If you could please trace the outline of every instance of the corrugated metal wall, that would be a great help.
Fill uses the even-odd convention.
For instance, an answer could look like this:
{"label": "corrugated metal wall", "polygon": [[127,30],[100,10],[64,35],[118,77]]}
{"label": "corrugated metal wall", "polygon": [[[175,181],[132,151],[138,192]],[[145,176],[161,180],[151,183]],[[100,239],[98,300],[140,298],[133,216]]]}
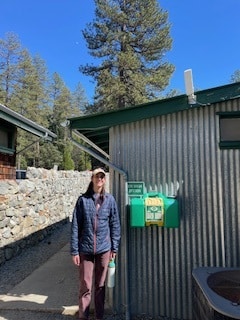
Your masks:
{"label": "corrugated metal wall", "polygon": [[192,319],[192,286],[191,273],[194,268],[202,266],[217,266],[236,267],[240,265],[240,254],[239,250],[240,236],[240,202],[239,198],[240,176],[240,150],[220,150],[218,145],[219,141],[219,119],[215,112],[222,111],[233,111],[240,110],[240,103],[238,99],[219,104],[192,109],[111,128],[110,133],[110,149],[111,161],[118,167],[127,172],[129,181],[144,181],[148,191],[157,190],[167,195],[177,194],[180,205],[180,229],[170,229],[154,226],[143,228],[130,228],[125,200],[125,182],[122,177],[112,171],[114,178],[113,191],[121,207],[122,225],[122,237],[121,248],[118,260],[117,284],[115,290],[115,304],[118,311],[130,310],[130,315],[148,314],[155,318],[160,315],[179,319]]}

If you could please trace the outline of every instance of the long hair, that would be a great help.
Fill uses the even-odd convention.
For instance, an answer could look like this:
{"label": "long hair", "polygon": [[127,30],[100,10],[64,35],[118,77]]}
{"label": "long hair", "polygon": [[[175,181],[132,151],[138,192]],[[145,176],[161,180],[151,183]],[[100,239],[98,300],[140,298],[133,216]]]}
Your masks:
{"label": "long hair", "polygon": [[[85,193],[84,194],[85,197],[92,197],[94,193],[93,184],[93,183],[91,180],[90,182]],[[100,200],[103,201],[105,193],[105,188],[103,185],[100,193]]]}

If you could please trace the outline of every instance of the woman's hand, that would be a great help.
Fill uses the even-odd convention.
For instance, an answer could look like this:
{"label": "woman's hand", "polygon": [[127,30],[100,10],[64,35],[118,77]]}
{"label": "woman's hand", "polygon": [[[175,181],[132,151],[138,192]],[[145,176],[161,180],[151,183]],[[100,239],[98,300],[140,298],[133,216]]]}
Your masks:
{"label": "woman's hand", "polygon": [[80,256],[78,255],[74,255],[76,256],[72,256],[72,260],[74,264],[74,265],[79,266],[80,264]]}
{"label": "woman's hand", "polygon": [[112,251],[110,253],[110,260],[114,259],[114,261],[116,257],[116,253]]}

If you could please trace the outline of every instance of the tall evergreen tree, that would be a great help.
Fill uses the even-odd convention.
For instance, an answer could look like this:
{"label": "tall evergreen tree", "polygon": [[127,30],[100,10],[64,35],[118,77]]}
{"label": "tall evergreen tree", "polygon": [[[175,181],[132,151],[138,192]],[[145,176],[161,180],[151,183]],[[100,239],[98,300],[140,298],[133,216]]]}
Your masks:
{"label": "tall evergreen tree", "polygon": [[[91,156],[85,152],[81,150],[78,148],[73,148],[72,153],[72,158],[74,162],[75,170],[81,171],[90,170],[91,168]],[[83,144],[85,143],[82,141],[78,141]]]}
{"label": "tall evergreen tree", "polygon": [[58,136],[58,140],[63,139],[65,135],[65,131],[61,124],[63,122],[69,117],[70,117],[72,113],[71,102],[71,94],[69,90],[65,85],[59,74],[55,73],[54,72],[52,79],[52,83],[50,88],[50,92],[52,107],[51,124],[50,126],[52,131],[56,133]]}
{"label": "tall evergreen tree", "polygon": [[46,108],[47,110],[47,104],[50,101],[46,101],[47,97],[46,94],[45,85],[42,81],[40,77],[40,72],[44,72],[39,70],[38,58],[33,59],[27,50],[23,50],[23,54],[20,60],[18,65],[19,75],[17,84],[15,84],[13,93],[11,97],[11,108],[28,118],[42,125],[42,120],[45,114],[42,115],[42,111]]}
{"label": "tall evergreen tree", "polygon": [[80,66],[80,71],[87,75],[94,77],[97,84],[95,95],[95,107],[98,111],[115,108],[122,108],[158,98],[160,92],[164,90],[168,84],[171,75],[174,69],[174,66],[164,60],[164,56],[167,51],[171,49],[172,41],[170,37],[170,26],[167,20],[169,15],[161,8],[156,0],[95,0],[96,8],[95,12],[96,16],[93,22],[88,24],[83,31],[83,35],[87,43],[88,48],[91,55],[100,60],[100,65],[95,66],[90,64]]}
{"label": "tall evergreen tree", "polygon": [[5,39],[0,39],[0,102],[5,105],[9,104],[11,94],[13,93],[15,84],[18,82],[19,76],[19,61],[23,54],[20,42],[18,38],[14,33],[8,32],[6,35]]}
{"label": "tall evergreen tree", "polygon": [[50,89],[50,94],[52,101],[52,114],[50,120],[50,129],[57,134],[57,140],[55,144],[57,148],[63,156],[63,160],[61,164],[59,164],[59,169],[64,169],[66,160],[69,164],[71,161],[71,148],[68,147],[67,138],[67,128],[61,125],[66,121],[67,118],[72,116],[73,112],[71,102],[71,93],[64,83],[60,76],[56,73],[54,73],[52,79],[52,83]]}
{"label": "tall evergreen tree", "polygon": [[88,102],[85,91],[81,83],[78,83],[75,90],[72,93],[72,103],[71,101],[72,109],[72,115],[69,117],[80,116],[83,112],[84,114],[88,105]]}
{"label": "tall evergreen tree", "polygon": [[42,146],[40,143],[40,153],[37,165],[37,167],[40,167],[48,169],[52,169],[54,165],[61,166],[63,162],[63,155],[58,149],[55,143],[44,143]]}
{"label": "tall evergreen tree", "polygon": [[236,69],[238,70],[235,70],[231,77],[231,81],[232,83],[237,82],[239,82],[240,80],[240,69]]}
{"label": "tall evergreen tree", "polygon": [[16,35],[12,33],[6,33],[6,39],[0,39],[0,102],[6,105],[13,110],[56,133],[58,136],[57,140],[52,143],[45,143],[37,138],[33,135],[18,128],[17,147],[17,168],[25,169],[29,166],[42,166],[46,168],[52,168],[54,164],[58,165],[60,169],[64,169],[82,168],[75,149],[71,147],[67,139],[68,135],[67,129],[60,126],[67,118],[78,116],[85,111],[87,100],[82,86],[78,84],[73,94],[65,85],[63,81],[57,73],[54,73],[51,83],[49,83],[49,77],[45,62],[38,56],[32,57],[27,49],[22,48],[21,44]]}
{"label": "tall evergreen tree", "polygon": [[63,169],[66,170],[74,170],[75,167],[74,162],[71,155],[73,149],[73,145],[68,141],[67,140],[64,146],[63,159]]}
{"label": "tall evergreen tree", "polygon": [[49,116],[51,113],[50,101],[49,90],[49,86],[50,82],[49,75],[45,61],[39,56],[38,55],[33,57],[33,65],[34,65],[38,80],[38,91],[37,95],[38,105],[38,112],[41,119],[39,123],[44,126],[47,127],[49,126]]}
{"label": "tall evergreen tree", "polygon": [[[45,87],[45,83],[43,75],[47,73],[43,63],[42,65],[39,57],[32,58],[27,50],[24,49],[18,64],[18,80],[14,87],[14,90],[11,96],[11,99],[9,104],[11,108],[27,118],[32,120],[47,127],[48,125],[47,120],[46,122],[48,112],[47,103],[47,97]],[[39,142],[32,143],[37,140],[33,135],[18,129],[17,152],[21,152],[20,163],[25,163],[30,166],[37,166],[40,154]],[[31,144],[33,144],[31,148],[24,149]]]}

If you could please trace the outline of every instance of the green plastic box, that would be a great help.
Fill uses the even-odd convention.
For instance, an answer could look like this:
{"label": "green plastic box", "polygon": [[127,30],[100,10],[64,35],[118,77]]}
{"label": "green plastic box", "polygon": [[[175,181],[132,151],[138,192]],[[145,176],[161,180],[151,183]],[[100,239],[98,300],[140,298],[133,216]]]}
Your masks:
{"label": "green plastic box", "polygon": [[165,211],[164,222],[164,226],[168,228],[178,228],[180,223],[179,212],[178,204],[178,200],[174,198],[170,198],[166,197],[164,199]]}
{"label": "green plastic box", "polygon": [[132,198],[130,201],[130,227],[145,227],[154,224],[146,220],[145,212],[146,214],[145,200],[146,198],[153,197],[162,198],[164,205],[163,220],[163,224],[160,225],[155,222],[157,225],[168,228],[178,228],[180,224],[180,218],[179,213],[178,200],[174,198],[170,197],[166,197],[166,196],[160,193],[147,193],[141,198]]}
{"label": "green plastic box", "polygon": [[144,200],[141,198],[132,198],[130,201],[130,226],[133,227],[144,227],[145,225],[145,217],[144,204]]}

